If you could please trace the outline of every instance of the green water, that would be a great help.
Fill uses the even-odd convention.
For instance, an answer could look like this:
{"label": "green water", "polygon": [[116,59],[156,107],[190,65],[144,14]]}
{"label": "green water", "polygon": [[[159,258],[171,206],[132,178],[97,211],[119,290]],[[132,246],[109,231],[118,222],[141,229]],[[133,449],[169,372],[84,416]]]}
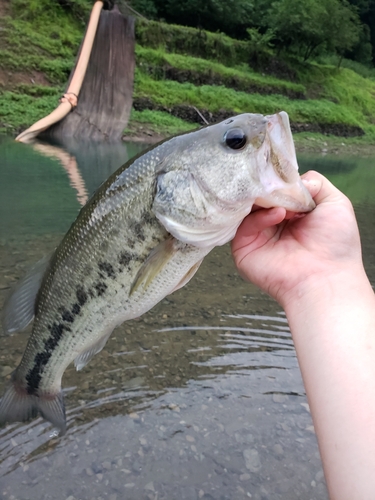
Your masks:
{"label": "green water", "polygon": [[[323,500],[327,497],[316,440],[294,349],[284,314],[273,300],[238,277],[227,246],[215,250],[208,256],[196,276],[188,286],[168,297],[140,319],[128,322],[116,329],[105,348],[79,374],[70,366],[63,379],[69,429],[63,438],[54,438],[50,424],[38,419],[26,424],[12,424],[0,430],[0,497],[9,500],[99,499],[156,500],[194,499]],[[104,144],[26,145],[16,143],[9,138],[0,138],[0,306],[10,286],[36,261],[55,247],[76,216],[83,202],[107,176],[143,147],[132,144]],[[305,156],[298,158],[302,171],[313,168],[327,175],[354,203],[362,237],[365,263],[371,282],[375,282],[373,181],[375,169],[371,160]],[[0,335],[0,394],[20,359],[30,330],[7,337]]]}
{"label": "green water", "polygon": [[29,234],[29,235],[65,232],[76,216],[80,207],[79,192],[74,186],[75,170],[83,182],[84,191],[90,194],[115,170],[143,148],[139,145],[122,143],[108,144],[93,143],[79,144],[71,140],[65,146],[44,144],[32,145],[18,143],[7,137],[1,137],[0,142],[0,238],[12,237],[18,234]]}

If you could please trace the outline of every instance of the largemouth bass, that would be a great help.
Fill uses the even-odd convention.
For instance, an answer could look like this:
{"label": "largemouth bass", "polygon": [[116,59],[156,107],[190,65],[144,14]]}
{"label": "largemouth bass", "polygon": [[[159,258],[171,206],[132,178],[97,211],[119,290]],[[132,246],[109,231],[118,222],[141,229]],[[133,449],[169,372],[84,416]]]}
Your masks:
{"label": "largemouth bass", "polygon": [[78,371],[97,353],[102,350],[114,328],[125,321],[142,315],[169,294],[185,285],[193,276],[204,258],[215,246],[225,244],[233,238],[239,225],[255,203],[263,207],[283,207],[294,212],[308,212],[316,206],[300,178],[287,114],[282,112],[274,115],[243,114],[197,131],[174,137],[153,147],[124,165],[105,182],[83,208],[51,258],[40,262],[18,285],[4,307],[4,329],[9,332],[21,330],[34,318],[33,329],[22,359],[12,376],[10,384],[0,403],[0,423],[27,420],[40,414],[64,433],[66,429],[64,404],[61,389],[61,379],[66,368],[73,360]]}

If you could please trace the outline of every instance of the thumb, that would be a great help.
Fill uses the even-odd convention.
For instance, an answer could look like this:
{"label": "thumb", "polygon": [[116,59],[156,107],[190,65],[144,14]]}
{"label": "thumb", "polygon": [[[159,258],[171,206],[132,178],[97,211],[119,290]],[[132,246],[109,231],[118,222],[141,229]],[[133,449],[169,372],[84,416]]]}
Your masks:
{"label": "thumb", "polygon": [[301,177],[303,181],[317,205],[327,201],[331,198],[342,197],[343,195],[328,179],[321,174],[315,171],[309,171]]}

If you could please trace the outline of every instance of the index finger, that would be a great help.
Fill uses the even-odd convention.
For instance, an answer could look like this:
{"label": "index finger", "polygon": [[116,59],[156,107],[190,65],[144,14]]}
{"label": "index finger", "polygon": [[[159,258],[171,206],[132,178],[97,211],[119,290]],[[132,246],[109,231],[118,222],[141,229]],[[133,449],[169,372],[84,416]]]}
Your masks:
{"label": "index finger", "polygon": [[[242,221],[232,242],[232,251],[236,251],[254,242],[258,238],[260,234],[270,228],[273,228],[273,233],[277,231],[277,225],[284,220],[286,212],[284,208],[273,208],[269,209],[261,209],[251,213]],[[268,239],[273,235],[267,235]]]}

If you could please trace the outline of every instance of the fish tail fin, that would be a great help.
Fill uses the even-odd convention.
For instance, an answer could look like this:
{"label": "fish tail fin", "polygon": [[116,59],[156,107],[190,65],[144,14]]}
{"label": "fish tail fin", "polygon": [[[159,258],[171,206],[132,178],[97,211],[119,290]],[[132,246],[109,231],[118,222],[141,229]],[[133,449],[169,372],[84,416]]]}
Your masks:
{"label": "fish tail fin", "polygon": [[66,430],[66,420],[64,400],[61,390],[59,393],[52,395],[42,395],[38,397],[37,396],[38,404],[37,408],[43,418],[50,422],[60,430],[59,435],[61,436],[65,434]]}
{"label": "fish tail fin", "polygon": [[37,416],[38,412],[34,401],[34,397],[27,394],[26,390],[22,391],[17,390],[16,385],[13,380],[12,380],[0,402],[0,425],[1,425],[7,422],[13,422],[26,421]]}
{"label": "fish tail fin", "polygon": [[16,382],[14,375],[0,403],[0,427],[7,422],[20,422],[27,421],[41,414],[43,418],[50,422],[60,430],[60,435],[64,435],[66,431],[66,422],[65,411],[62,392],[52,395],[51,394],[38,396],[28,394],[24,388],[20,388]]}

